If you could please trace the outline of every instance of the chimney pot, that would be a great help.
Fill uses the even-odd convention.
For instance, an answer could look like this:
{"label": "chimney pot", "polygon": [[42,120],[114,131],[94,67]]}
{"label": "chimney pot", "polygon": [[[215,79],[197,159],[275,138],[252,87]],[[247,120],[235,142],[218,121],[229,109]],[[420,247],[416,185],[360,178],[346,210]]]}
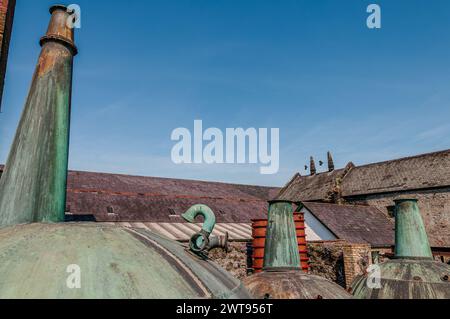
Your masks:
{"label": "chimney pot", "polygon": [[327,153],[328,161],[328,168],[329,172],[331,172],[335,170],[335,167],[331,152],[329,152]]}
{"label": "chimney pot", "polygon": [[317,172],[315,162],[313,157],[311,155],[310,160],[310,175],[312,176],[317,174]]}

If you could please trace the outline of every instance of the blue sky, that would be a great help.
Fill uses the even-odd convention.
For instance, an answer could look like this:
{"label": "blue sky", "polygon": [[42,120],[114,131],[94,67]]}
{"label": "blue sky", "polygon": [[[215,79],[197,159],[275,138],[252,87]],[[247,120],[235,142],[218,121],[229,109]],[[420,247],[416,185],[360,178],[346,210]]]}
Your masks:
{"label": "blue sky", "polygon": [[[76,32],[76,40],[80,53],[75,59],[72,110],[70,162],[71,169],[279,186],[285,184],[296,171],[305,174],[304,167],[312,154],[318,160],[326,160],[326,151],[332,151],[338,168],[350,161],[362,164],[450,148],[450,1],[420,1],[404,0],[390,1],[334,0],[330,1],[182,0],[130,0],[126,1],[78,0],[82,10],[82,28]],[[174,165],[170,158],[173,145],[169,135],[178,127],[192,128],[195,119],[202,119],[204,127],[218,127],[224,131],[228,127],[280,128],[280,172],[275,175],[260,175],[258,165]],[[23,106],[40,49],[37,41],[45,32],[49,19],[48,8],[54,1],[18,0],[0,124],[0,163],[5,161]],[[382,30],[369,30],[366,25],[366,6],[375,2],[382,7]]]}

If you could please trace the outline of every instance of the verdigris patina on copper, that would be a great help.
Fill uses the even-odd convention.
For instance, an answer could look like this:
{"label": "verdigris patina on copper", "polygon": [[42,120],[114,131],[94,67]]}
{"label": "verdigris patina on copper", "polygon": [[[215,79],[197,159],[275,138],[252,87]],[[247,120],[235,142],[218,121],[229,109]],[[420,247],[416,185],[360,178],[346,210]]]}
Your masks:
{"label": "verdigris patina on copper", "polygon": [[73,56],[77,54],[77,50],[74,44],[74,32],[66,23],[70,15],[64,6],[53,6],[50,10],[52,17],[46,34],[40,41],[42,48],[31,86],[2,177],[0,181],[0,227],[17,224],[32,222],[57,222],[64,221],[69,138]]}
{"label": "verdigris patina on copper", "polygon": [[395,210],[396,226],[396,236],[395,259],[379,264],[379,270],[356,278],[352,286],[352,290],[355,297],[363,299],[450,299],[450,266],[443,263],[434,261],[421,215],[418,206],[416,199],[403,199],[397,201]]}
{"label": "verdigris patina on copper", "polygon": [[[65,24],[70,15],[64,6],[53,6],[50,11],[52,16],[47,35],[41,39],[42,50],[29,94],[0,186],[0,299],[30,298],[43,299],[83,299],[106,298],[120,299],[151,298],[184,299],[211,298],[251,298],[242,283],[215,264],[190,252],[187,247],[146,230],[119,227],[97,223],[63,223],[65,204],[72,67],[72,58],[76,51],[73,41],[73,31]],[[215,223],[215,215],[210,211],[205,230],[212,230]]]}
{"label": "verdigris patina on copper", "polygon": [[350,299],[353,297],[341,287],[321,277],[304,273],[301,268],[294,217],[293,203],[288,201],[271,201],[268,214],[268,227],[266,235],[264,258],[264,271],[254,275],[244,280],[244,283],[251,295],[256,298],[279,299]]}

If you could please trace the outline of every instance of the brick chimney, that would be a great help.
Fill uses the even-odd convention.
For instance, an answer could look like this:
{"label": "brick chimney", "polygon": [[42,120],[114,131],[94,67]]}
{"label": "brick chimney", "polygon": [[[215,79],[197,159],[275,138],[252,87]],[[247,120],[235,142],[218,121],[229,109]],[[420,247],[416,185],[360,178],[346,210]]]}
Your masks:
{"label": "brick chimney", "polygon": [[15,8],[16,0],[1,0],[0,3],[0,112],[1,110],[1,104],[3,92],[4,82],[6,71],[8,57],[8,53],[10,40],[12,29],[14,13]]}
{"label": "brick chimney", "polygon": [[328,171],[331,172],[335,170],[335,167],[331,152],[329,152],[327,153],[328,161]]}
{"label": "brick chimney", "polygon": [[311,155],[310,160],[310,175],[312,176],[317,174],[317,172],[315,162],[313,157]]}

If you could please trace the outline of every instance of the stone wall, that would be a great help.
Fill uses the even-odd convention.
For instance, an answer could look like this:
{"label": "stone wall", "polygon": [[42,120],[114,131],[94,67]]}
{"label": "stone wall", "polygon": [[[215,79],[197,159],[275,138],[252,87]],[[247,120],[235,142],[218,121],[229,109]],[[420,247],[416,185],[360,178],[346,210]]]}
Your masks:
{"label": "stone wall", "polygon": [[415,191],[370,195],[361,196],[361,197],[346,198],[346,201],[353,204],[360,204],[376,206],[388,215],[388,207],[394,206],[394,199],[401,198],[411,198],[418,199],[419,208],[423,217],[426,228],[430,241],[431,247],[450,247],[450,187],[441,189],[431,190]]}
{"label": "stone wall", "polygon": [[345,287],[344,253],[342,247],[345,242],[335,242],[326,242],[308,243],[308,253],[310,260],[309,264],[310,268],[309,273],[320,276],[338,284],[343,287]]}
{"label": "stone wall", "polygon": [[209,258],[218,264],[223,268],[232,274],[235,278],[242,279],[247,277],[247,260],[246,243],[237,242],[229,243],[229,252],[227,253],[221,249],[215,249],[209,252]]}
{"label": "stone wall", "polygon": [[364,274],[367,268],[371,263],[371,247],[367,244],[355,244],[344,241],[332,241],[330,242],[325,242],[309,243],[308,247],[310,259],[310,273],[324,277],[340,285],[345,288],[349,288],[355,278],[359,275]]}
{"label": "stone wall", "polygon": [[[371,262],[371,250],[369,245],[365,244],[351,244],[346,241],[337,241],[315,242],[308,243],[308,253],[310,260],[310,273],[316,275],[323,277],[344,287],[348,288],[356,276],[364,273]],[[230,250],[227,254],[221,249],[216,249],[209,252],[209,258],[218,264],[238,279],[244,279],[249,275],[247,269],[247,252],[246,243],[234,242],[230,244]]]}

